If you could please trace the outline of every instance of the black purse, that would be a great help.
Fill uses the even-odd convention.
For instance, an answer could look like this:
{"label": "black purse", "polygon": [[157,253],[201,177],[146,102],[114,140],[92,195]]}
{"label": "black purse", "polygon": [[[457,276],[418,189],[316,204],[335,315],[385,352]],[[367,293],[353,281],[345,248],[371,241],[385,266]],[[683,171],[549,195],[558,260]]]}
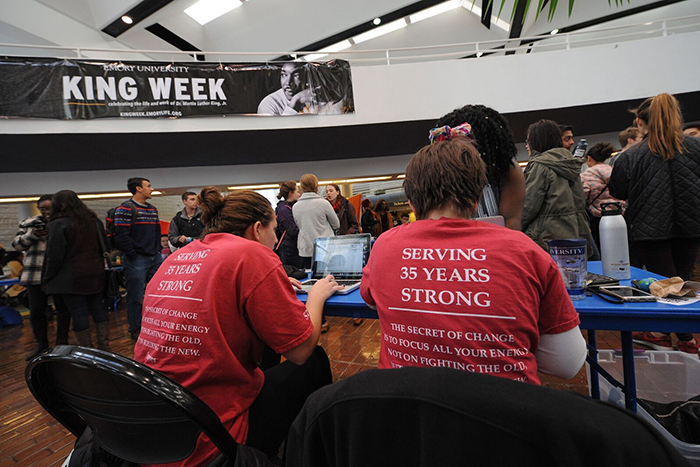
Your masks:
{"label": "black purse", "polygon": [[105,267],[105,286],[103,290],[103,296],[111,299],[120,296],[120,288],[123,282],[121,275],[121,271],[110,269],[110,264],[109,259],[110,253],[107,247],[101,231],[102,226],[99,221],[96,221],[98,225],[97,232]]}

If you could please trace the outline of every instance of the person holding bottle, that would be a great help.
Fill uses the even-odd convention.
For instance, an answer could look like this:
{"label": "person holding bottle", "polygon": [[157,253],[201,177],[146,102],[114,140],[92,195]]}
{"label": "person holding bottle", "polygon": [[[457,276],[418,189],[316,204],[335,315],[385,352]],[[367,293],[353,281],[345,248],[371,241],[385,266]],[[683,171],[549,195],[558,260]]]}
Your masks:
{"label": "person holding bottle", "polygon": [[530,155],[530,161],[525,171],[526,193],[522,222],[523,232],[531,238],[546,251],[549,252],[547,241],[551,240],[583,238],[587,240],[587,249],[589,260],[596,252],[585,212],[585,198],[580,178],[581,160],[573,158],[571,153],[563,147],[561,131],[556,123],[550,120],[541,120],[529,126],[526,146]]}

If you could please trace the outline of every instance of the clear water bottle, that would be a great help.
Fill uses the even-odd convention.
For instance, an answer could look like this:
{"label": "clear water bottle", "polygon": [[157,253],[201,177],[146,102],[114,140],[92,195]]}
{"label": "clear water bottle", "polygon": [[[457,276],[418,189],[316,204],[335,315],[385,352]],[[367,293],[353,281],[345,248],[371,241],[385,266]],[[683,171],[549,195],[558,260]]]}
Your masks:
{"label": "clear water bottle", "polygon": [[601,220],[599,228],[600,232],[601,253],[603,274],[610,277],[620,280],[630,279],[630,267],[628,241],[627,226],[622,214],[622,208],[620,203],[601,203]]}
{"label": "clear water bottle", "polygon": [[574,150],[573,155],[575,157],[584,157],[585,154],[588,146],[587,140],[583,138],[581,139],[580,139]]}

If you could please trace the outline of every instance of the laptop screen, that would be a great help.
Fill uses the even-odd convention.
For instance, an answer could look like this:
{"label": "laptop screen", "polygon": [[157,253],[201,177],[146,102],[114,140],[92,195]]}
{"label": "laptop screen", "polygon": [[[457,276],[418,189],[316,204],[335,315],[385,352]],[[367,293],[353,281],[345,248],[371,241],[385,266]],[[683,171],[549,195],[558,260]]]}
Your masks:
{"label": "laptop screen", "polygon": [[362,270],[368,261],[371,243],[371,237],[368,233],[359,235],[349,235],[333,237],[320,237],[314,240],[314,246],[312,270],[312,278],[320,279],[331,273],[337,279],[360,279],[362,275]]}

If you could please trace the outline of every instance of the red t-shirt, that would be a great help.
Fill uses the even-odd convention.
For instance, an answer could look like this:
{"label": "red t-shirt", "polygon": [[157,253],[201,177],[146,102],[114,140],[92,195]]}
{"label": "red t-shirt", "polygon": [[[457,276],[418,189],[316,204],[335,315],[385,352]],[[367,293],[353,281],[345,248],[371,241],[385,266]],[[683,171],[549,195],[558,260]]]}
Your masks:
{"label": "red t-shirt", "polygon": [[539,246],[522,233],[483,222],[443,218],[439,220],[422,220],[389,230],[376,241],[362,276],[361,294],[366,303],[377,307],[382,331],[379,368],[393,368],[405,366],[443,366],[539,384],[536,361],[533,353],[538,347],[540,335],[562,333],[578,325],[579,319],[554,262]]}
{"label": "red t-shirt", "polygon": [[[195,241],[169,256],[160,267],[147,286],[143,304],[142,328],[134,351],[135,359],[171,377],[199,397],[218,415],[233,437],[240,443],[245,443],[248,432],[248,410],[262,388],[265,374],[258,368],[265,343],[281,354],[303,343],[314,331],[304,304],[298,300],[278,258],[270,249],[258,243],[234,235],[221,233],[207,235],[203,241]],[[193,453],[186,461],[169,465],[205,465],[219,452],[207,437],[202,434]]]}

